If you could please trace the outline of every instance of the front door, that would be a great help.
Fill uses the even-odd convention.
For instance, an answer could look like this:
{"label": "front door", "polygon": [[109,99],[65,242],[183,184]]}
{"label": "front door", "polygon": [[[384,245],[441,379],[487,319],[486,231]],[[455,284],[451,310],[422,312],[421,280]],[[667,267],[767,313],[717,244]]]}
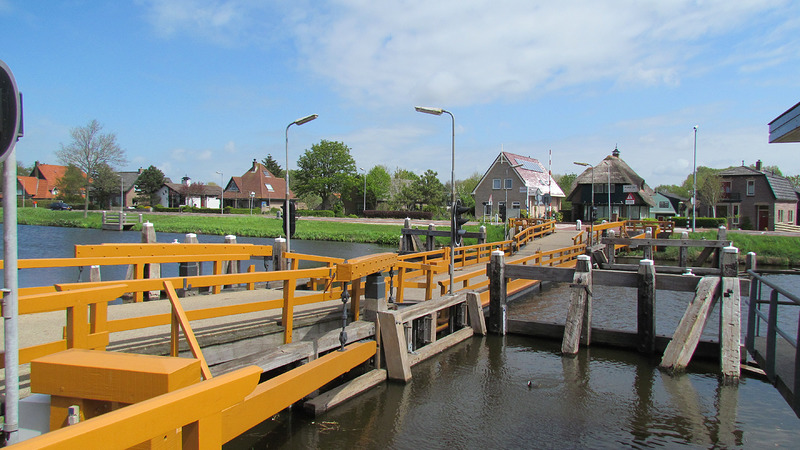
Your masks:
{"label": "front door", "polygon": [[769,211],[767,206],[759,206],[758,213],[758,224],[757,229],[762,231],[764,230],[768,230],[769,226]]}

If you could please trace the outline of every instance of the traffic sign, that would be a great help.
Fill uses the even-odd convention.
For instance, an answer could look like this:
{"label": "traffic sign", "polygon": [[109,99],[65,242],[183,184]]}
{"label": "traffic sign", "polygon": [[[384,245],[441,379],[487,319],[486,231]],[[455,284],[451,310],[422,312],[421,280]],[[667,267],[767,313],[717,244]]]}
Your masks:
{"label": "traffic sign", "polygon": [[628,205],[634,205],[635,203],[635,199],[632,193],[629,193],[626,198],[625,200],[625,204]]}
{"label": "traffic sign", "polygon": [[4,62],[0,59],[0,161],[4,161],[18,139],[22,134],[22,101],[12,72]]}

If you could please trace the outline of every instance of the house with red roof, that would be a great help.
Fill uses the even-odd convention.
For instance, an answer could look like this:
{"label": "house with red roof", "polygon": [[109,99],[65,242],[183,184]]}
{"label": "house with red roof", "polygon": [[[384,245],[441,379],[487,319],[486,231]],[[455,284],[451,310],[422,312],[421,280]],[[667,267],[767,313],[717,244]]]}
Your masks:
{"label": "house with red roof", "polygon": [[[286,192],[285,179],[276,177],[262,164],[253,159],[251,168],[241,176],[231,177],[224,190],[224,205],[239,208],[248,208],[252,202],[254,208],[260,208],[262,212],[268,211],[270,207],[281,207],[284,201]],[[294,194],[289,190],[289,199],[295,199]]]}
{"label": "house with red roof", "polygon": [[51,200],[56,198],[58,194],[56,186],[59,179],[66,173],[67,167],[58,165],[41,164],[36,160],[34,167],[29,176],[17,176],[17,195],[24,199],[37,200]]}

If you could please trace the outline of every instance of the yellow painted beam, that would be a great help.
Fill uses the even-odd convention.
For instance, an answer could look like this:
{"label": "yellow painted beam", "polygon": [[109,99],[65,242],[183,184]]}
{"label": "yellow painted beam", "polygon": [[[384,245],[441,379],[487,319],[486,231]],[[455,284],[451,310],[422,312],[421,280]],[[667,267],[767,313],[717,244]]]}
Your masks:
{"label": "yellow painted beam", "polygon": [[[17,262],[20,269],[67,267],[82,267],[96,265],[117,265],[161,263],[198,262],[220,260],[248,260],[252,256],[245,252],[223,252],[212,254],[207,253],[199,254],[176,254],[152,256],[119,256],[97,257],[62,258],[21,259]],[[4,267],[0,259],[0,270]]]}
{"label": "yellow painted beam", "polygon": [[373,340],[368,342],[357,343],[347,346],[344,352],[334,351],[308,363],[258,385],[254,391],[245,398],[243,402],[224,410],[222,416],[222,441],[227,442],[267,419],[343,374],[366,361],[375,355],[376,344]]}
{"label": "yellow painted beam", "polygon": [[[206,380],[210,379],[212,376],[210,371],[186,314],[181,304],[177,294],[171,282],[165,280],[164,285],[169,300],[172,306],[172,314],[177,320],[183,331],[191,352],[194,357],[199,360],[203,377]],[[177,339],[174,333],[172,333],[172,346],[175,347]]]}
{"label": "yellow painted beam", "polygon": [[190,435],[189,442],[195,445],[183,448],[220,448],[223,441],[219,431],[222,418],[219,412],[241,402],[256,387],[262,370],[254,365],[191,386],[116,410],[95,418],[18,443],[14,448],[23,449],[87,449],[106,444],[119,448],[128,448],[178,428],[182,428]]}

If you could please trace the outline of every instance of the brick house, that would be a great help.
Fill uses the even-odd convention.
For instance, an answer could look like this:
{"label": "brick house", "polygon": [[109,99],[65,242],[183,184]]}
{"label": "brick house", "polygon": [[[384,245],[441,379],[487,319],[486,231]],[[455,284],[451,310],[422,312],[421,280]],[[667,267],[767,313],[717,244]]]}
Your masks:
{"label": "brick house", "polygon": [[22,197],[23,201],[26,199],[37,200],[54,200],[58,194],[58,190],[56,187],[57,181],[66,174],[67,167],[59,165],[40,164],[37,160],[29,176],[17,176],[17,194]]}
{"label": "brick house", "polygon": [[[231,178],[225,187],[224,200],[225,206],[232,206],[238,208],[248,208],[252,200],[253,208],[266,212],[269,208],[282,206],[285,199],[285,179],[275,177],[265,166],[254,159],[251,168],[241,176]],[[294,195],[290,189],[289,194],[290,199],[295,199]]]}
{"label": "brick house", "polygon": [[723,170],[719,174],[722,180],[723,195],[720,203],[716,205],[717,217],[728,217],[728,228],[750,228],[761,230],[774,231],[776,223],[791,224],[797,224],[798,197],[792,184],[784,177],[760,170],[762,166],[760,159],[754,168],[742,166]]}
{"label": "brick house", "polygon": [[476,186],[472,193],[475,203],[475,218],[491,218],[499,213],[500,205],[504,205],[508,202],[507,213],[508,217],[520,217],[523,212],[529,217],[544,217],[548,210],[555,212],[560,211],[561,201],[565,196],[556,182],[542,164],[536,159],[506,152],[501,152],[495,159]]}

